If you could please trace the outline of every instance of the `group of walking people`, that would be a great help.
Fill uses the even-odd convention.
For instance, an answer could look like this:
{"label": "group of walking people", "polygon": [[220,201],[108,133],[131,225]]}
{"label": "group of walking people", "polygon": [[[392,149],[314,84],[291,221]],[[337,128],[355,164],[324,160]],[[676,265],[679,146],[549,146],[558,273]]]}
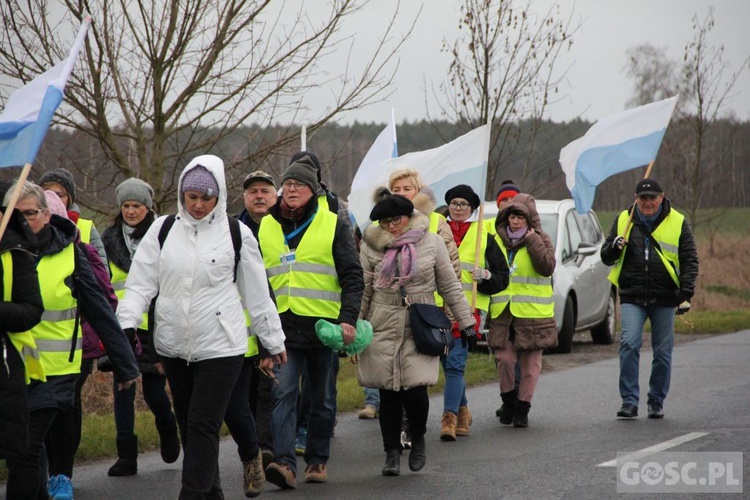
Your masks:
{"label": "group of walking people", "polygon": [[[553,243],[540,225],[534,199],[506,181],[497,192],[498,216],[482,221],[480,196],[468,185],[457,185],[445,192],[446,217],[437,213],[435,196],[411,168],[393,172],[387,185],[375,190],[369,225],[360,236],[345,204],[321,182],[320,162],[314,154],[303,151],[293,156],[279,183],[263,170],[248,174],[243,184],[244,211],[237,218],[227,215],[227,190],[223,160],[210,154],[189,161],[178,179],[178,213],[159,217],[152,209],[154,190],[141,179],[128,179],[116,187],[119,214],[101,235],[75,206],[75,183],[63,168],[46,173],[37,184],[25,182],[0,245],[3,363],[0,451],[8,466],[7,498],[73,499],[73,460],[81,434],[81,388],[98,358],[99,369],[113,371],[117,458],[108,475],[121,476],[137,474],[138,439],[135,433],[135,383],[141,377],[144,400],[154,417],[163,461],[173,463],[183,454],[181,499],[223,498],[218,461],[221,425],[226,421],[243,467],[243,493],[250,498],[261,494],[267,481],[283,489],[297,488],[296,440],[301,398],[305,399],[306,441],[304,482],[325,483],[336,412],[338,353],[322,345],[314,324],[321,319],[340,325],[344,344],[354,342],[359,317],[372,323],[373,341],[358,357],[357,378],[370,393],[368,404],[376,405],[385,455],[382,475],[399,476],[404,432],[409,434],[409,469],[419,472],[427,461],[428,386],[436,384],[441,365],[446,380],[439,438],[445,442],[469,435],[472,419],[464,379],[470,341],[480,328],[488,329],[488,344],[495,354],[502,406],[497,413],[502,424],[525,427],[540,373],[543,349],[556,345],[552,275],[556,264]],[[411,329],[409,306],[422,303],[440,306],[452,323],[450,346],[439,357],[420,352]],[[606,258],[615,262],[626,241],[607,242]],[[660,409],[667,390],[662,382],[648,404]],[[638,394],[630,382],[620,384],[630,401]],[[680,286],[679,297],[688,300],[693,286]]]}

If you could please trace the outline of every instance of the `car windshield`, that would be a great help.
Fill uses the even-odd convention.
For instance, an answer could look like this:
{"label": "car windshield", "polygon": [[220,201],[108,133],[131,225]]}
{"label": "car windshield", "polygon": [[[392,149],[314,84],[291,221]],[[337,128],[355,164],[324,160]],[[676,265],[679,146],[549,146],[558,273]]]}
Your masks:
{"label": "car windshield", "polygon": [[554,248],[556,246],[557,237],[558,221],[558,214],[544,214],[539,214],[541,220],[542,228],[549,236],[551,240]]}

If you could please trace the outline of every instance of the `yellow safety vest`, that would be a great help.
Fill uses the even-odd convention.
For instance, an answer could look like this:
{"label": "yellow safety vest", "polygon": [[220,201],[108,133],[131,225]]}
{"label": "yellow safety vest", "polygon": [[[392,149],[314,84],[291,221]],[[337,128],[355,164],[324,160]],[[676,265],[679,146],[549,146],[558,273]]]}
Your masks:
{"label": "yellow safety vest", "polygon": [[[671,276],[677,287],[680,287],[679,276],[680,272],[679,251],[679,240],[681,235],[684,218],[682,214],[671,208],[668,216],[664,218],[651,234],[654,240],[659,244],[660,250],[655,246],[653,247],[661,259],[667,271]],[[608,275],[608,279],[617,286],[619,285],[619,278],[622,268],[624,251],[615,265]],[[630,214],[626,210],[619,215],[618,219],[617,234],[622,236]],[[628,239],[632,227],[632,223],[628,234],[623,236]]]}
{"label": "yellow safety vest", "polygon": [[[438,230],[439,226],[441,220],[445,221],[445,217],[440,214],[436,212],[432,212],[429,216],[429,232],[434,234],[438,234]],[[444,304],[444,300],[435,290],[434,295],[435,302],[438,307],[442,307]]]}
{"label": "yellow safety vest", "polygon": [[496,227],[495,225],[496,221],[496,217],[495,217],[488,219],[484,220],[485,228],[486,231],[490,234],[495,235],[496,233]]}
{"label": "yellow safety vest", "polygon": [[46,376],[56,376],[80,373],[82,357],[82,339],[80,322],[79,322],[73,361],[69,361],[69,355],[74,334],[75,321],[77,310],[77,302],[68,286],[64,285],[64,280],[72,275],[75,269],[75,244],[71,243],[57,254],[44,256],[37,264],[40,288],[44,307],[41,322],[30,330],[35,339]]}
{"label": "yellow safety vest", "polygon": [[76,225],[79,230],[82,243],[91,243],[91,236],[93,225],[93,221],[88,219],[79,218]]}
{"label": "yellow safety vest", "polygon": [[511,312],[516,318],[549,318],[554,316],[554,307],[552,278],[542,276],[534,270],[527,248],[523,246],[518,250],[512,264],[508,258],[507,250],[497,235],[496,240],[511,267],[515,266],[515,270],[511,276],[509,286],[504,290],[492,296],[490,300],[490,318],[496,318],[503,312],[510,302]]}
{"label": "yellow safety vest", "polygon": [[[25,380],[28,385],[31,379],[46,381],[46,377],[37,347],[36,342],[30,331],[15,333],[8,332],[11,342],[15,348],[20,354],[25,366]],[[5,251],[0,257],[2,261],[3,273],[3,300],[6,302],[12,302],[13,272],[13,261],[10,251]]]}
{"label": "yellow safety vest", "polygon": [[[118,302],[123,300],[125,296],[125,285],[128,274],[116,265],[110,260],[109,262],[110,276],[110,281],[118,301]],[[148,312],[143,313],[141,325],[140,324],[139,329],[147,331],[149,323]]]}
{"label": "yellow safety vest", "polygon": [[[475,268],[477,230],[479,226],[479,222],[472,222],[461,243],[458,249],[461,266],[461,282],[464,293],[470,304],[473,288],[473,278],[472,273]],[[490,303],[490,296],[477,291],[475,307],[484,311],[488,311]],[[479,260],[476,264],[481,268],[486,268],[485,255],[487,244],[486,238],[482,238],[480,242],[480,253]]]}
{"label": "yellow safety vest", "polygon": [[257,336],[251,334],[251,319],[247,310],[243,310],[244,313],[248,336],[248,342],[245,357],[250,357],[258,355],[259,352]]}
{"label": "yellow safety vest", "polygon": [[319,317],[335,319],[339,316],[341,304],[341,288],[338,280],[332,248],[338,217],[327,208],[327,204],[319,201],[318,209],[293,254],[287,244],[280,224],[272,217],[264,217],[259,228],[259,242],[268,278],[276,297],[278,311],[282,313],[289,310],[300,316]]}

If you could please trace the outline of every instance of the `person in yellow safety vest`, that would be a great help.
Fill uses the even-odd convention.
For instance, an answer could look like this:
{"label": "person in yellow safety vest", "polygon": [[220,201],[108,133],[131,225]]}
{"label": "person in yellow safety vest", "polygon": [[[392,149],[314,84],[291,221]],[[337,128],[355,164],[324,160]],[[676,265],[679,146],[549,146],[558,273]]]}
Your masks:
{"label": "person in yellow safety vest", "polygon": [[295,430],[300,377],[305,367],[311,389],[311,398],[306,449],[304,455],[307,466],[305,473],[305,482],[327,482],[326,466],[330,453],[330,442],[335,419],[335,369],[338,354],[322,344],[315,333],[315,324],[320,318],[341,325],[345,343],[352,343],[356,334],[354,326],[358,316],[364,284],[360,262],[348,223],[331,210],[317,180],[317,172],[309,156],[304,156],[287,167],[282,178],[282,194],[267,216],[262,219],[259,231],[259,241],[268,277],[274,292],[286,339],[288,363],[274,371],[279,384],[273,386],[276,403],[271,418],[275,457],[266,470],[267,481],[285,489],[296,488]]}
{"label": "person in yellow safety vest", "polygon": [[[29,437],[29,415],[26,388],[31,379],[45,380],[43,368],[39,361],[34,338],[28,331],[41,321],[43,308],[34,256],[36,238],[19,210],[9,212],[3,206],[0,210],[0,223],[7,213],[9,222],[0,242],[0,348],[0,429],[0,460],[21,455],[26,448]],[[5,194],[4,188],[0,196],[0,205]]]}
{"label": "person in yellow safety vest", "polygon": [[[255,497],[263,491],[265,484],[264,468],[272,461],[273,451],[270,423],[270,416],[273,406],[273,381],[267,372],[261,369],[262,359],[267,357],[267,353],[255,335],[248,335],[248,346],[241,371],[235,384],[223,419],[237,447],[237,451],[243,467],[243,486],[246,496]],[[247,175],[243,182],[243,198],[245,209],[236,219],[248,226],[256,238],[261,219],[268,214],[268,210],[276,203],[276,190],[273,177],[262,171],[256,171]],[[246,322],[250,333],[252,324],[249,314],[245,310]],[[254,460],[260,453],[262,460]]]}
{"label": "person in yellow safety vest", "polygon": [[[497,362],[501,396],[503,407],[499,416],[501,423],[518,427],[527,427],[532,398],[541,372],[543,349],[557,346],[557,331],[555,323],[552,278],[556,263],[553,244],[549,236],[539,227],[534,227],[533,221],[537,214],[535,204],[529,197],[525,202],[515,199],[502,210],[496,220],[496,236],[509,264],[510,284],[507,289],[491,297],[488,344],[494,351]],[[519,388],[515,388],[515,370],[517,363],[522,367]]]}
{"label": "person in yellow safety vest", "polygon": [[[460,184],[449,189],[444,196],[449,209],[448,223],[458,249],[461,265],[461,280],[462,288],[470,305],[474,294],[475,308],[473,312],[476,321],[475,334],[480,328],[480,316],[488,314],[491,296],[507,288],[509,283],[508,264],[493,235],[485,231],[483,223],[479,221],[478,212],[480,198],[469,185]],[[440,439],[444,441],[455,441],[456,436],[468,436],[472,418],[466,396],[464,374],[468,357],[469,345],[468,340],[462,337],[459,326],[455,322],[452,329],[453,341],[449,353],[439,356],[445,377],[444,401],[443,416],[441,422]],[[473,283],[477,283],[475,296]]]}
{"label": "person in yellow safety vest", "polygon": [[92,220],[80,217],[80,210],[76,202],[76,188],[74,179],[71,173],[67,170],[63,168],[59,168],[48,171],[40,177],[38,184],[45,190],[49,190],[54,192],[58,195],[68,211],[69,218],[79,229],[81,241],[85,243],[90,244],[95,248],[105,266],[108,266],[108,258],[102,241],[99,233]]}
{"label": "person in yellow safety vest", "polygon": [[[37,269],[44,310],[41,322],[30,330],[35,340],[47,381],[32,380],[28,388],[31,433],[29,447],[21,457],[7,460],[8,471],[7,498],[38,498],[41,492],[54,491],[72,497],[73,491],[71,480],[73,463],[69,464],[69,473],[56,475],[48,483],[39,469],[46,436],[59,411],[71,411],[74,399],[75,386],[82,360],[80,318],[86,318],[98,334],[113,364],[114,376],[120,390],[131,386],[138,376],[138,368],[130,341],[119,326],[111,307],[95,279],[90,265],[82,250],[75,244],[79,232],[70,221],[50,213],[43,189],[27,181],[22,187],[17,207],[27,220],[38,241]],[[56,449],[47,451],[56,455]]]}
{"label": "person in yellow safety vest", "polygon": [[[682,314],[688,311],[695,288],[699,265],[695,241],[688,220],[671,205],[657,179],[646,178],[638,182],[635,190],[636,200],[633,206],[619,214],[613,223],[601,251],[602,261],[613,268],[608,277],[619,289],[622,331],[619,354],[620,362],[619,389],[623,404],[616,415],[621,418],[634,418],[638,416],[639,391],[639,363],[644,323],[649,318],[651,329],[652,362],[647,403],[648,418],[664,418],[663,406],[670,386],[675,314]],[[632,224],[627,224],[632,214]]]}
{"label": "person in yellow safety vest", "polygon": [[[109,259],[109,269],[112,284],[119,301],[125,296],[125,285],[137,247],[156,218],[152,208],[154,191],[150,185],[141,179],[130,178],[117,185],[115,192],[120,210],[111,225],[103,231],[102,240]],[[166,378],[161,361],[153,345],[153,308],[144,317],[136,333],[142,346],[142,353],[138,359],[141,372],[142,394],[147,406],[155,418],[155,423],[159,436],[161,458],[166,463],[173,463],[179,458],[180,444],[175,416],[172,410],[172,403],[166,391]],[[125,391],[116,391],[114,397],[114,414],[117,433],[116,437],[117,461],[108,471],[108,476],[127,476],[137,474],[138,438],[135,432],[135,408],[136,388],[134,384]]]}

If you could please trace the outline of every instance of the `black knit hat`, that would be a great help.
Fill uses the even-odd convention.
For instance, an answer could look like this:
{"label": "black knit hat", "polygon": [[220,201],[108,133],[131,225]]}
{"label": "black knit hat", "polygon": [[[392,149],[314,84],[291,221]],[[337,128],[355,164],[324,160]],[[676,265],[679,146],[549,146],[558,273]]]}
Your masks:
{"label": "black knit hat", "polygon": [[469,185],[460,184],[448,190],[445,195],[445,200],[446,204],[450,205],[451,201],[456,198],[462,198],[468,201],[472,209],[472,211],[478,208],[480,203],[480,198]]}
{"label": "black knit hat", "polygon": [[370,214],[370,221],[377,221],[385,218],[397,216],[412,216],[414,209],[413,203],[406,197],[399,195],[390,194],[390,195],[383,197],[373,208]]}
{"label": "black knit hat", "polygon": [[44,189],[46,189],[45,184],[52,182],[59,184],[65,189],[70,199],[70,204],[74,203],[76,199],[76,189],[74,179],[71,173],[67,170],[63,168],[58,168],[47,172],[40,177],[38,184],[40,186]]}

